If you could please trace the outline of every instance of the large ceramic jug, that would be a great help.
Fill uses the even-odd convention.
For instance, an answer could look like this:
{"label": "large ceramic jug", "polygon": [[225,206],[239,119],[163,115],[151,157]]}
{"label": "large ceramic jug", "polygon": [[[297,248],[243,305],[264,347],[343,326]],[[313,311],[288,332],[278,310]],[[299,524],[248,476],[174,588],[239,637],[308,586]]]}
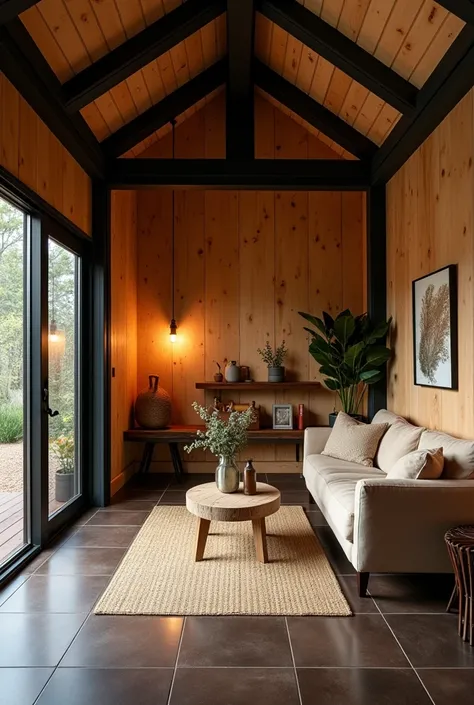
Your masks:
{"label": "large ceramic jug", "polygon": [[138,395],[135,406],[135,419],[138,425],[147,429],[155,429],[164,428],[169,425],[171,418],[171,398],[167,391],[159,386],[159,377],[156,375],[149,375],[149,388]]}
{"label": "large ceramic jug", "polygon": [[225,370],[225,378],[227,382],[231,383],[240,382],[240,367],[236,363],[236,361],[231,361],[226,364]]}

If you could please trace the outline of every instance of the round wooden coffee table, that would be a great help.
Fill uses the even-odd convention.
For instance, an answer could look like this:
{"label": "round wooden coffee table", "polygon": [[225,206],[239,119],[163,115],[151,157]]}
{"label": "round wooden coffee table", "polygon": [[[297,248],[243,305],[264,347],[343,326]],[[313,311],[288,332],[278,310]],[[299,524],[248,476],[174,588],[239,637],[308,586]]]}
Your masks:
{"label": "round wooden coffee table", "polygon": [[263,563],[268,563],[268,558],[266,536],[265,517],[275,513],[280,508],[280,490],[270,485],[262,483],[257,483],[257,495],[245,495],[241,486],[238,492],[229,494],[223,493],[218,490],[215,483],[211,482],[197,486],[187,491],[186,498],[186,505],[188,510],[199,518],[196,542],[195,561],[202,561],[211,521],[233,522],[238,521],[252,521],[257,560]]}

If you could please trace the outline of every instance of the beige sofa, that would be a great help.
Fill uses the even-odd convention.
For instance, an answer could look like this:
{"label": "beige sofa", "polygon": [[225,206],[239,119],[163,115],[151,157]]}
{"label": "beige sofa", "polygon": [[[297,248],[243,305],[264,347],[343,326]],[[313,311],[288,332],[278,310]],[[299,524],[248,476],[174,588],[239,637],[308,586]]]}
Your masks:
{"label": "beige sofa", "polygon": [[[474,522],[474,441],[463,441],[443,433],[428,430],[411,425],[405,419],[385,410],[377,412],[372,423],[389,422],[389,427],[379,445],[374,467],[368,467],[326,456],[321,454],[331,430],[327,427],[308,428],[305,432],[303,473],[308,490],[320,509],[358,575],[360,596],[366,595],[370,572],[409,573],[432,573],[452,572],[444,542],[444,533],[451,527]],[[395,480],[386,478],[386,473],[398,458],[417,448],[433,448],[443,446],[445,461],[442,477],[438,480]]]}

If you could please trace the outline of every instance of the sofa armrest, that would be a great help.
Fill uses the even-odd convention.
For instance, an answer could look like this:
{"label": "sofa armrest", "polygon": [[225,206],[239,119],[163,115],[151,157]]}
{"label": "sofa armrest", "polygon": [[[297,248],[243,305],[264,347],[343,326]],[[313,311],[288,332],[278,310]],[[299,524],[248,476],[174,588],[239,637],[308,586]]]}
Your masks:
{"label": "sofa armrest", "polygon": [[379,478],[361,480],[356,484],[354,526],[354,565],[358,571],[379,572],[449,572],[451,568],[444,542],[444,535],[447,530],[457,525],[474,524],[474,480],[394,480]]}
{"label": "sofa armrest", "polygon": [[304,438],[304,458],[310,455],[319,454],[323,451],[332,428],[323,426],[321,427],[310,427],[305,429]]}

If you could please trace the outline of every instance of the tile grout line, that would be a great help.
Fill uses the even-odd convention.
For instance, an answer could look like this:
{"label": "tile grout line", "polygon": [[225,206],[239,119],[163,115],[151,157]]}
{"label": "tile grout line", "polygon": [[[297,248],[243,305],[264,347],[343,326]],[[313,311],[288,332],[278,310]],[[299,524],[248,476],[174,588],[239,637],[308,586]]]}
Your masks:
{"label": "tile grout line", "polygon": [[408,656],[405,650],[402,646],[399,640],[391,626],[380,609],[375,599],[374,602],[378,611],[391,633],[396,642],[407,660],[411,668],[415,674],[425,692],[433,705],[436,705],[432,697],[424,683]]}
{"label": "tile grout line", "polygon": [[174,668],[173,673],[172,680],[171,680],[169,693],[167,701],[167,705],[170,705],[172,696],[173,689],[175,681],[179,658],[185,629],[187,618],[187,616],[184,616],[183,624],[177,651],[176,659]]}
{"label": "tile grout line", "polygon": [[293,649],[291,639],[287,617],[285,615],[285,622],[287,634],[293,666],[294,675],[298,694],[299,701],[300,705],[302,705],[302,699],[299,682],[296,666]]}

